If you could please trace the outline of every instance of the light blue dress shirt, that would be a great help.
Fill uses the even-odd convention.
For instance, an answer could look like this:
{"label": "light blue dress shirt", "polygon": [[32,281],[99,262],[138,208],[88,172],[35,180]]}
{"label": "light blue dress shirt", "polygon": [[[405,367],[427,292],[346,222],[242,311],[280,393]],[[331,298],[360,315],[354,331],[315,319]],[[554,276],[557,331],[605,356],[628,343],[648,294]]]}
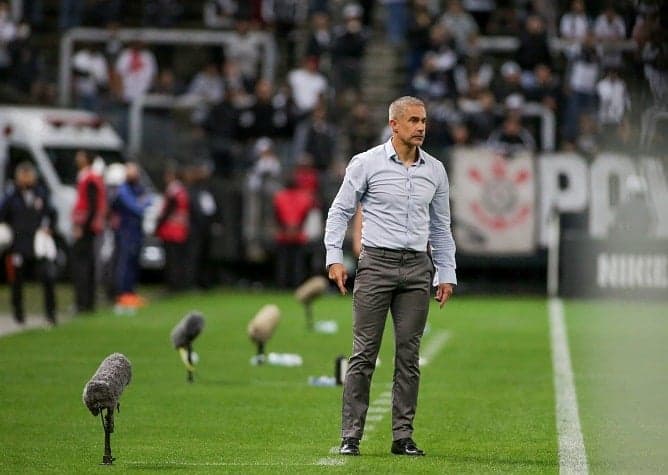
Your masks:
{"label": "light blue dress shirt", "polygon": [[443,164],[419,148],[419,159],[408,168],[399,160],[390,139],[385,143],[353,157],[348,165],[343,182],[328,212],[324,240],[326,251],[326,265],[343,262],[342,246],[349,221],[361,202],[363,212],[362,235],[362,246],[386,248],[398,250],[407,249],[425,252],[429,243],[439,283],[456,283],[455,245],[450,228],[449,184]]}

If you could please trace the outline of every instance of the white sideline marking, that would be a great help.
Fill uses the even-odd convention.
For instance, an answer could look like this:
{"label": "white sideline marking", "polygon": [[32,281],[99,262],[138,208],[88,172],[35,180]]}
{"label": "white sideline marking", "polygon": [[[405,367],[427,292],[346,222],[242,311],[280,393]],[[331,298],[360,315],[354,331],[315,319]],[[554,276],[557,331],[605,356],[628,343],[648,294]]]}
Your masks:
{"label": "white sideline marking", "polygon": [[557,298],[550,298],[548,302],[554,379],[556,411],[556,423],[558,435],[558,450],[560,474],[588,474],[588,467],[585,448],[580,423],[577,399],[569,349],[567,331],[564,316],[563,301]]}
{"label": "white sideline marking", "polygon": [[450,332],[446,331],[439,331],[428,341],[424,348],[420,357],[420,367],[426,366],[432,361],[445,345],[449,340],[451,336]]}

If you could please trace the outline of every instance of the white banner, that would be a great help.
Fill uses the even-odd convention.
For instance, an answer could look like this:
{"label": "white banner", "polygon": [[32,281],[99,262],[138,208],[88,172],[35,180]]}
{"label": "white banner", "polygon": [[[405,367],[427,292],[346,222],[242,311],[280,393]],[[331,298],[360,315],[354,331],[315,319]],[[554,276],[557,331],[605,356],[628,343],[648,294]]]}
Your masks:
{"label": "white banner", "polygon": [[535,250],[535,188],[534,163],[530,154],[518,154],[510,158],[506,158],[486,148],[466,148],[456,150],[453,155],[450,170],[451,195],[453,222],[453,231],[458,250],[479,255],[520,254],[532,254]]}

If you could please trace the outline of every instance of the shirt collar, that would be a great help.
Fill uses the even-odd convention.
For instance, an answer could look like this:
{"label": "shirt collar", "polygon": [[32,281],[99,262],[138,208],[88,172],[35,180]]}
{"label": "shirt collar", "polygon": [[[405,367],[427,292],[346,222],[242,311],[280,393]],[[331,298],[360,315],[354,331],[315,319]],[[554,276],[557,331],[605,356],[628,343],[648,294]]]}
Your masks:
{"label": "shirt collar", "polygon": [[[390,138],[384,145],[384,150],[386,158],[394,161],[398,163],[402,163],[398,158]],[[419,159],[417,164],[425,164],[424,152],[419,146],[418,149]]]}

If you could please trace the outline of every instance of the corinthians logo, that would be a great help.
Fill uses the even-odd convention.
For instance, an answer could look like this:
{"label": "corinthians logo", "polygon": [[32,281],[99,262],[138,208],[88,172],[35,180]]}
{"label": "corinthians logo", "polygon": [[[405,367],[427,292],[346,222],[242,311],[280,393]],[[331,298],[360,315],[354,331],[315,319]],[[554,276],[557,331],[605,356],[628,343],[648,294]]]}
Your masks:
{"label": "corinthians logo", "polygon": [[507,160],[500,156],[495,156],[490,162],[490,166],[486,169],[479,165],[474,165],[468,168],[468,175],[470,183],[478,187],[477,199],[473,199],[469,204],[470,210],[481,225],[491,230],[498,231],[503,231],[523,223],[531,216],[532,203],[522,196],[522,187],[528,186],[532,177],[532,173],[525,163],[519,161],[516,166],[512,160]]}

